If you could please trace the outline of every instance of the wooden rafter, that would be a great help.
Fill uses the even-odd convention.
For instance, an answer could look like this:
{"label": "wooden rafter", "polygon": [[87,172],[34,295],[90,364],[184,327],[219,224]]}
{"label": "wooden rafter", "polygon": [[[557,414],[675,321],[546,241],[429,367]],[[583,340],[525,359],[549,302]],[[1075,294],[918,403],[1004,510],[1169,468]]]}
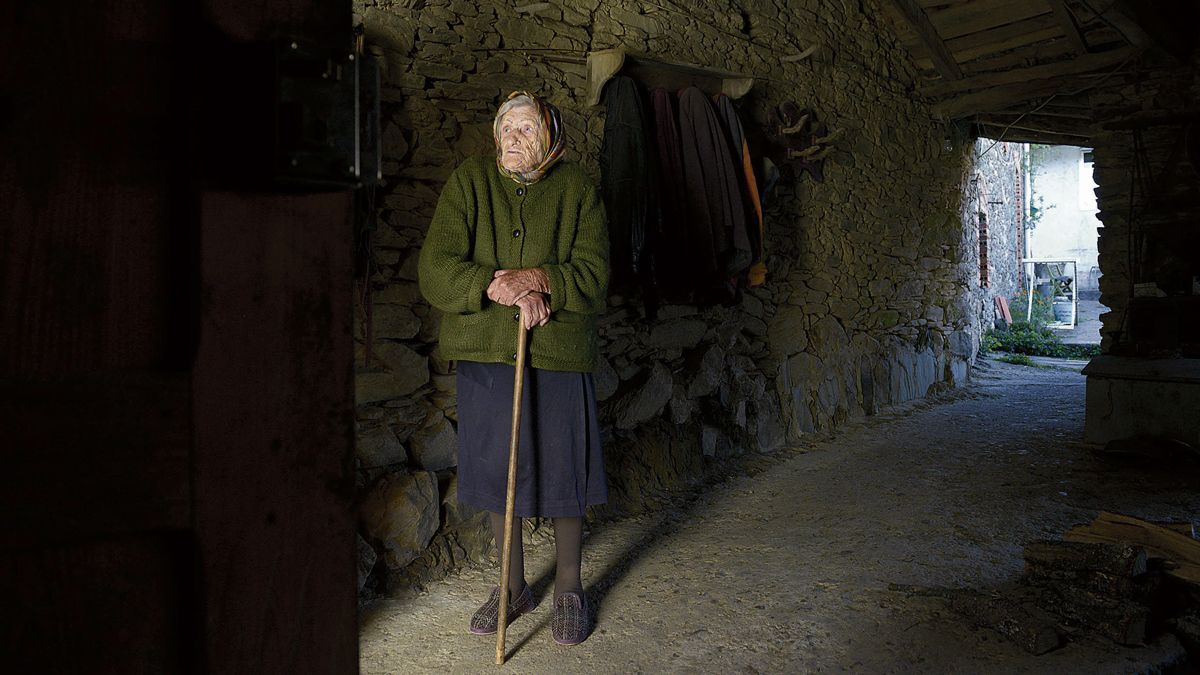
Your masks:
{"label": "wooden rafter", "polygon": [[934,113],[944,118],[961,118],[1009,107],[1034,99],[1058,94],[1079,88],[1079,81],[1076,75],[1059,77],[992,87],[986,90],[958,95],[936,103],[931,107]]}
{"label": "wooden rafter", "polygon": [[1090,51],[1074,17],[1066,5],[1065,0],[1047,0],[1054,13],[1056,18],[1067,38],[1073,46],[1077,54],[1085,54]]}
{"label": "wooden rafter", "polygon": [[956,80],[962,78],[962,72],[940,36],[924,11],[915,0],[892,0],[893,4],[917,34],[923,44],[929,52],[934,66],[938,73],[947,80]]}
{"label": "wooden rafter", "polygon": [[949,40],[992,29],[1004,24],[1029,19],[1039,15],[1051,14],[1044,0],[974,0],[973,2],[948,7],[935,11],[928,12],[929,19],[943,39]]}
{"label": "wooden rafter", "polygon": [[1087,146],[1091,145],[1091,136],[1061,133],[1012,127],[983,123],[976,126],[980,134],[989,138],[1003,140],[1009,142],[1017,142],[1040,143],[1058,145]]}
{"label": "wooden rafter", "polygon": [[997,86],[1019,84],[1063,76],[1084,74],[1113,68],[1136,56],[1139,51],[1134,48],[1125,48],[1097,54],[1089,54],[1065,61],[973,76],[951,82],[934,82],[922,88],[921,93],[926,96],[941,97]]}

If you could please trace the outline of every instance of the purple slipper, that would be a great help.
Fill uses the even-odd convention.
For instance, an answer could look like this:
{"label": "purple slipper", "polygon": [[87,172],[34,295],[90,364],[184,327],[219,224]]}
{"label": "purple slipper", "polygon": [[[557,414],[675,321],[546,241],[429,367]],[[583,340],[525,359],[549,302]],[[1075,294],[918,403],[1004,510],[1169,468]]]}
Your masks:
{"label": "purple slipper", "polygon": [[[490,635],[496,633],[499,619],[499,598],[500,590],[498,586],[493,588],[489,598],[473,615],[470,624],[470,633],[478,635]],[[517,617],[534,609],[536,605],[530,588],[527,584],[524,589],[508,607],[507,622],[511,624]]]}
{"label": "purple slipper", "polygon": [[582,592],[566,592],[556,597],[554,601],[554,611],[551,623],[552,635],[555,642],[561,645],[576,645],[586,640],[591,631],[591,615],[588,600]]}

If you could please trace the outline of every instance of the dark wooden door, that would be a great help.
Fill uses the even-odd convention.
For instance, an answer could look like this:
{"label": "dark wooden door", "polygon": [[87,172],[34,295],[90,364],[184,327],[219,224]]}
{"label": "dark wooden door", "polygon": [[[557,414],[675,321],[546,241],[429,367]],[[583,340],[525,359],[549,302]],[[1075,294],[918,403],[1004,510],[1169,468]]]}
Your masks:
{"label": "dark wooden door", "polygon": [[80,4],[22,0],[0,4],[0,458],[0,671],[35,673],[349,673],[358,669],[353,550],[350,207],[348,193],[298,194],[207,189],[195,170],[196,95],[193,77],[205,64],[194,37],[207,30],[244,43],[288,34],[334,48],[350,45],[350,3],[285,0],[262,2],[97,0]]}

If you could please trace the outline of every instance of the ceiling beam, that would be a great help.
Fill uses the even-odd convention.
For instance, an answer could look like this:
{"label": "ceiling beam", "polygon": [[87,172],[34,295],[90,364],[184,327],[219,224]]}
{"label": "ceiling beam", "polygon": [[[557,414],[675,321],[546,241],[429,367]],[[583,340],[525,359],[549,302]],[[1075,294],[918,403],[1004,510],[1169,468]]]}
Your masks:
{"label": "ceiling beam", "polygon": [[1065,0],[1047,0],[1053,11],[1055,16],[1066,36],[1073,46],[1077,54],[1086,54],[1089,50],[1086,42],[1073,15],[1066,5]]}
{"label": "ceiling beam", "polygon": [[947,80],[954,80],[961,79],[962,74],[961,70],[922,8],[917,4],[916,0],[890,0],[914,30],[930,54],[934,67],[941,76]]}
{"label": "ceiling beam", "polygon": [[1083,55],[1070,60],[992,73],[981,74],[950,82],[934,82],[920,89],[920,94],[927,96],[940,98],[975,90],[998,86],[1022,83],[1069,75],[1079,75],[1113,68],[1137,56],[1140,50],[1130,47],[1102,53]]}
{"label": "ceiling beam", "polygon": [[1008,129],[1003,125],[993,125],[985,123],[977,125],[978,133],[986,138],[997,139],[1002,136],[1004,141],[1019,143],[1035,143],[1057,145],[1067,145],[1085,147],[1092,145],[1091,136],[1087,136],[1013,127]]}
{"label": "ceiling beam", "polygon": [[998,126],[1002,128],[1008,128],[1041,133],[1051,133],[1084,137],[1090,137],[1093,133],[1095,124],[1090,120],[1066,120],[1039,116],[1026,116],[1021,118],[1007,119],[996,119],[991,115],[973,120],[977,125]]}
{"label": "ceiling beam", "polygon": [[1060,76],[1060,77],[996,86],[986,90],[959,95],[936,102],[931,108],[934,114],[946,119],[957,119],[1009,108],[1030,100],[1080,89],[1078,76]]}

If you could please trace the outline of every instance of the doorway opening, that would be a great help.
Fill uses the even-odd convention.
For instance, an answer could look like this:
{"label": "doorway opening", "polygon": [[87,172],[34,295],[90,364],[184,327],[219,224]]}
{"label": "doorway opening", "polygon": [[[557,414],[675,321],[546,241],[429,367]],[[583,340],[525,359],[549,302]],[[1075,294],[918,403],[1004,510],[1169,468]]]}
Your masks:
{"label": "doorway opening", "polygon": [[1066,344],[1100,345],[1100,315],[1108,310],[1100,302],[1098,247],[1099,210],[1095,191],[1097,187],[1093,174],[1093,152],[1091,148],[1075,146],[1031,144],[1025,147],[1028,187],[1025,207],[1025,228],[1026,254],[1023,263],[1026,273],[1025,315],[1048,327]]}

